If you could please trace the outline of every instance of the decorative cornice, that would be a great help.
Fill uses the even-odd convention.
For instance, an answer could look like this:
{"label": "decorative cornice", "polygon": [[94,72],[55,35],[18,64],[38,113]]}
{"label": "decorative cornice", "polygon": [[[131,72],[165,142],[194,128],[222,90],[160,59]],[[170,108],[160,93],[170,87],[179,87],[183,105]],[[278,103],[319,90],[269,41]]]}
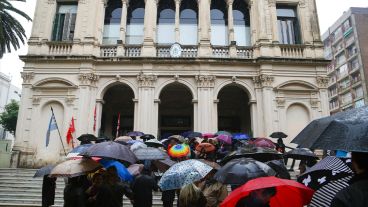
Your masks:
{"label": "decorative cornice", "polygon": [[81,83],[82,84],[88,84],[95,85],[98,80],[99,80],[99,76],[94,73],[83,73],[85,74],[81,74],[79,75],[79,79]]}
{"label": "decorative cornice", "polygon": [[318,76],[317,75],[316,80],[318,87],[322,88],[326,88],[328,85],[329,81],[329,77]]}
{"label": "decorative cornice", "polygon": [[210,75],[196,75],[195,78],[196,82],[197,80],[198,87],[202,88],[204,87],[209,88],[214,87],[214,81],[216,80],[216,76]]}
{"label": "decorative cornice", "polygon": [[30,82],[34,77],[34,73],[32,72],[21,72],[21,76],[23,80],[23,83],[30,83]]}
{"label": "decorative cornice", "polygon": [[154,83],[156,82],[157,78],[157,76],[152,74],[145,74],[141,72],[137,75],[137,79],[138,81],[139,87],[154,87]]}
{"label": "decorative cornice", "polygon": [[253,81],[257,88],[258,87],[268,87],[272,86],[273,80],[274,82],[274,77],[273,77],[269,75],[262,74],[254,77],[253,76]]}

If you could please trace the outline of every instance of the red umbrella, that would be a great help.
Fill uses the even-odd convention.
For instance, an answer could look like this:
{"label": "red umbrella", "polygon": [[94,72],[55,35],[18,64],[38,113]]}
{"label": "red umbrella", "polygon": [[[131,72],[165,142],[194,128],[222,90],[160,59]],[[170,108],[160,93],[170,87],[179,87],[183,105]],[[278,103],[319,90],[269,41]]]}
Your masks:
{"label": "red umbrella", "polygon": [[251,144],[255,145],[257,147],[266,147],[274,149],[276,148],[276,146],[270,139],[264,138],[258,138],[253,141],[249,142]]}
{"label": "red umbrella", "polygon": [[200,152],[204,152],[206,153],[211,152],[216,150],[215,146],[213,144],[207,143],[201,143],[197,145],[195,149],[196,151]]}
{"label": "red umbrella", "polygon": [[203,138],[207,139],[210,138],[214,138],[215,136],[215,134],[211,133],[204,133],[203,135],[202,133]]}
{"label": "red umbrella", "polygon": [[311,189],[295,181],[277,178],[272,176],[270,177],[262,177],[251,180],[242,186],[233,191],[220,205],[222,207],[232,207],[236,206],[237,202],[241,199],[248,196],[252,191],[266,188],[275,187],[276,189],[276,194],[271,198],[270,203],[270,207],[302,207],[309,204],[312,198],[314,191]]}

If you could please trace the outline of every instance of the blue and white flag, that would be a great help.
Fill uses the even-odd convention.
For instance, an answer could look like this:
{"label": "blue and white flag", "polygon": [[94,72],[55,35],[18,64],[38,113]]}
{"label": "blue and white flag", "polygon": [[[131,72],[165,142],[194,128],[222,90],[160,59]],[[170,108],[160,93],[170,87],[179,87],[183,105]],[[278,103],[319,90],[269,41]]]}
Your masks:
{"label": "blue and white flag", "polygon": [[48,129],[46,135],[46,148],[49,144],[50,135],[51,131],[56,130],[58,128],[57,125],[56,120],[53,112],[52,115],[50,119]]}

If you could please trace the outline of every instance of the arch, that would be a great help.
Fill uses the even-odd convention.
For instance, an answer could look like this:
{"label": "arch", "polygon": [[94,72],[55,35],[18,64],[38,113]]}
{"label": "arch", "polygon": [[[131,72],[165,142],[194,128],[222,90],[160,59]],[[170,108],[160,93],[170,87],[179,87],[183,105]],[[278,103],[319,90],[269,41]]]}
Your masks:
{"label": "arch", "polygon": [[[179,18],[179,31],[180,41],[179,39],[180,44],[185,45],[197,45],[198,43],[198,10],[197,1],[195,0],[182,0],[180,5]],[[194,35],[184,35],[186,34],[196,34]]]}
{"label": "arch", "polygon": [[156,39],[158,44],[171,44],[175,42],[175,5],[173,0],[161,0],[159,2],[157,14],[157,30]]}
{"label": "arch", "polygon": [[250,21],[250,17],[249,10],[247,4],[244,0],[235,0],[233,4],[233,15],[234,35],[234,41],[235,39],[237,45],[240,46],[250,46],[251,44],[251,40]]}
{"label": "arch", "polygon": [[122,4],[121,0],[111,0],[107,3],[107,7],[105,9],[104,25],[103,32],[103,39],[102,43],[105,44],[115,44],[118,42],[116,41],[120,39],[120,27],[122,11]]}
{"label": "arch", "polygon": [[214,96],[217,100],[218,95],[222,88],[226,87],[227,86],[232,84],[236,84],[240,86],[246,93],[248,96],[250,101],[254,101],[256,100],[256,96],[255,95],[254,90],[250,85],[243,81],[235,80],[237,81],[228,80],[226,81],[224,81],[217,86],[214,90]]}
{"label": "arch", "polygon": [[138,95],[138,90],[136,86],[128,80],[126,79],[120,79],[119,81],[117,80],[110,80],[104,83],[101,88],[100,87],[97,93],[96,98],[97,99],[103,99],[103,97],[107,90],[112,87],[119,84],[123,84],[127,86],[132,90],[134,94],[134,98],[137,99]]}
{"label": "arch", "polygon": [[227,46],[228,44],[228,18],[227,5],[225,1],[226,0],[219,0],[215,1],[212,1],[210,7],[210,11],[211,31],[211,43],[212,45],[223,46]]}
{"label": "arch", "polygon": [[302,80],[289,80],[291,81],[287,81],[280,84],[275,88],[278,90],[301,90],[314,91],[318,91],[318,87],[313,84],[310,83]]}
{"label": "arch", "polygon": [[145,1],[141,0],[137,0],[133,1],[130,1],[130,3],[127,10],[127,14],[126,33],[126,38],[125,43],[128,44],[142,44],[143,42],[144,30],[144,25],[145,5]]}
{"label": "arch", "polygon": [[192,96],[194,100],[197,99],[197,95],[196,88],[188,81],[184,79],[177,79],[179,80],[173,79],[169,79],[161,84],[161,85],[156,88],[155,93],[155,99],[159,99],[159,97],[161,93],[164,88],[172,83],[173,83],[177,82],[182,84],[183,85],[187,88],[188,88],[191,93]]}
{"label": "arch", "polygon": [[305,104],[298,102],[293,102],[295,103],[290,103],[286,108],[285,114],[286,120],[286,132],[289,136],[285,139],[285,144],[290,146],[290,143],[299,132],[309,123],[311,119],[310,112],[308,108]]}
{"label": "arch", "polygon": [[32,85],[34,86],[31,87],[36,88],[44,88],[49,87],[66,88],[77,88],[79,87],[72,82],[66,79],[58,77],[48,77],[50,78],[46,78],[39,81]]}
{"label": "arch", "polygon": [[287,103],[285,107],[286,111],[292,106],[294,105],[298,105],[306,109],[307,112],[310,120],[312,119],[311,108],[306,104],[302,102],[298,101],[293,101],[289,103]]}
{"label": "arch", "polygon": [[51,103],[55,102],[61,105],[64,109],[67,108],[65,104],[66,103],[64,103],[61,101],[57,99],[50,99],[48,100],[43,103],[42,104],[40,108],[42,110],[44,110],[45,107]]}

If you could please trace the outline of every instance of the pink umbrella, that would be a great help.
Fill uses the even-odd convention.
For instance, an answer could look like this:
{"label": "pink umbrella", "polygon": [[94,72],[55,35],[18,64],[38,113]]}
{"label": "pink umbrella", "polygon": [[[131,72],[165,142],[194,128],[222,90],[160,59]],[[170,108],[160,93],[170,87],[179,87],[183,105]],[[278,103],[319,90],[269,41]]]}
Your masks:
{"label": "pink umbrella", "polygon": [[142,171],[144,167],[144,165],[142,164],[134,164],[130,165],[127,169],[131,175],[135,176],[139,175]]}
{"label": "pink umbrella", "polygon": [[252,144],[257,147],[266,147],[274,149],[276,148],[276,146],[270,139],[264,138],[259,138],[255,139],[254,141],[252,141],[248,143]]}
{"label": "pink umbrella", "polygon": [[208,139],[209,138],[213,138],[216,136],[212,133],[206,133],[202,134],[203,138]]}
{"label": "pink umbrella", "polygon": [[221,134],[217,136],[218,141],[221,142],[231,145],[232,141],[232,137],[226,134]]}

